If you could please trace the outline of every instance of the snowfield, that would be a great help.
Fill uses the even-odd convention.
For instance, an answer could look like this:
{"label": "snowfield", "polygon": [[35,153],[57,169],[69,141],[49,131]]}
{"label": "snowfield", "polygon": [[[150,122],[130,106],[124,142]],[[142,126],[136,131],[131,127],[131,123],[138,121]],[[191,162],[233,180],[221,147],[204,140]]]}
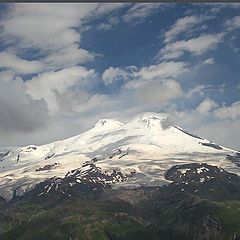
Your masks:
{"label": "snowfield", "polygon": [[114,187],[136,187],[144,185],[160,185],[168,182],[164,177],[165,171],[175,165],[189,163],[205,163],[221,167],[230,172],[239,174],[239,170],[235,163],[226,159],[227,155],[236,155],[236,151],[218,145],[188,132],[177,126],[169,125],[167,114],[151,113],[145,113],[137,116],[128,123],[124,124],[116,120],[110,119],[100,119],[93,128],[79,135],[63,140],[40,146],[31,145],[26,147],[5,149],[0,152],[0,195],[8,200],[12,198],[13,194],[21,195],[26,191],[30,190],[38,183],[52,177],[63,177],[70,171],[80,167],[87,161],[92,161],[104,172],[109,172],[113,170],[121,171],[124,175],[134,172],[134,176],[126,181],[114,184]]}

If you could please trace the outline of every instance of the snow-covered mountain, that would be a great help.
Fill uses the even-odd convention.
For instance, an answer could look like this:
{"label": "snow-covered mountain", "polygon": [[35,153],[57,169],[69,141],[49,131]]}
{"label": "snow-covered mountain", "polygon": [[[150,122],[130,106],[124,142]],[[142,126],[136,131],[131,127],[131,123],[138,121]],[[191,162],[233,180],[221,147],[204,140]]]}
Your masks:
{"label": "snow-covered mountain", "polygon": [[124,124],[116,120],[110,119],[100,119],[93,128],[79,135],[63,140],[40,146],[31,145],[26,147],[5,149],[0,152],[0,195],[7,199],[11,199],[14,194],[21,195],[25,192],[33,188],[36,184],[48,179],[55,177],[63,177],[74,169],[82,169],[89,165],[93,164],[104,173],[108,174],[116,170],[125,176],[133,175],[123,181],[113,181],[113,187],[136,187],[144,185],[159,185],[168,182],[164,177],[166,170],[176,165],[190,163],[206,163],[223,168],[228,171],[239,174],[238,161],[240,156],[239,152],[226,148],[190,133],[177,126],[169,124],[167,114],[151,113],[145,113],[137,116],[128,123]]}

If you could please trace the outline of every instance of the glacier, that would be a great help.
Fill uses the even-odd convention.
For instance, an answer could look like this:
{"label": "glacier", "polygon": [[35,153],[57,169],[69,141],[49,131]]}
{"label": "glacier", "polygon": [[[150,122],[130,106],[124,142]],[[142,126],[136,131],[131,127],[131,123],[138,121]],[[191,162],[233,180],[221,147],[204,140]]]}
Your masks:
{"label": "glacier", "polygon": [[126,181],[114,183],[113,188],[134,188],[142,186],[157,186],[170,183],[163,177],[166,170],[176,165],[191,163],[205,163],[213,165],[239,175],[239,170],[234,161],[230,161],[228,156],[235,156],[240,153],[235,150],[224,147],[193,134],[171,123],[167,114],[163,113],[149,113],[141,113],[125,124],[120,122],[115,119],[101,119],[89,130],[83,133],[70,138],[39,146],[31,145],[23,147],[5,148],[0,151],[0,196],[7,200],[11,199],[14,194],[22,196],[26,191],[33,189],[35,185],[47,179],[55,177],[64,177],[67,173],[84,165],[85,162],[93,161],[96,166],[106,173],[116,170],[126,175],[134,173],[134,175]]}

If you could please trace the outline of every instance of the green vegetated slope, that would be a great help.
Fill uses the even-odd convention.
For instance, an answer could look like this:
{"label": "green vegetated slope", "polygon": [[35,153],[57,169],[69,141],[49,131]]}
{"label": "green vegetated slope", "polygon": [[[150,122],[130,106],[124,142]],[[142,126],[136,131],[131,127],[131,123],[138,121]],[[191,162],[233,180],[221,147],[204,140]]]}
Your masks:
{"label": "green vegetated slope", "polygon": [[201,199],[195,196],[184,193],[177,193],[171,196],[162,196],[158,195],[155,199],[148,199],[143,203],[139,203],[135,206],[127,202],[120,200],[88,200],[77,199],[65,200],[54,206],[45,205],[38,203],[15,203],[10,207],[1,209],[0,226],[1,235],[0,239],[17,239],[21,240],[36,239],[66,239],[101,240],[120,239],[139,240],[143,239],[186,240],[214,239],[218,240],[225,239],[234,239],[234,233],[240,233],[240,201],[226,201],[216,202]]}
{"label": "green vegetated slope", "polygon": [[232,234],[233,232],[238,234],[239,237],[240,229],[240,201],[225,201],[223,202],[217,202],[215,203],[217,206],[216,216],[220,218],[222,224],[223,230],[223,235],[224,239],[228,239],[228,236]]}
{"label": "green vegetated slope", "polygon": [[67,239],[80,239],[84,240],[93,239],[99,240],[112,239],[155,239],[152,228],[147,225],[145,220],[139,216],[138,211],[129,204],[121,201],[119,202],[102,201],[94,200],[83,200],[76,199],[66,201],[51,208],[41,206],[40,204],[34,204],[24,203],[18,204],[7,211],[0,217],[1,221],[1,239],[17,239],[31,239]]}
{"label": "green vegetated slope", "polygon": [[158,236],[163,237],[159,239],[172,240],[202,240],[209,239],[223,240],[234,239],[235,233],[239,237],[240,229],[240,212],[238,208],[240,201],[214,202],[184,193],[177,193],[169,198],[159,200],[155,205],[153,215],[155,219],[154,224],[154,229],[158,232]]}

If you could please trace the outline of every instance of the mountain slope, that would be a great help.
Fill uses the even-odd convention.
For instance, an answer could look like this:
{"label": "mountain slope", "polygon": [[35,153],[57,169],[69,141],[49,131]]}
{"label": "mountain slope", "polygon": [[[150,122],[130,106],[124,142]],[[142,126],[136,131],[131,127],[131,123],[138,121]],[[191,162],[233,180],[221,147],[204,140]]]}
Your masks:
{"label": "mountain slope", "polygon": [[6,199],[11,199],[13,195],[21,195],[33,188],[38,183],[50,178],[63,177],[69,172],[75,169],[80,169],[87,163],[93,163],[100,169],[102,173],[110,174],[114,171],[119,171],[125,177],[134,173],[134,176],[129,178],[125,181],[117,181],[112,187],[133,187],[161,185],[170,181],[165,179],[164,174],[166,170],[175,165],[189,163],[206,163],[221,167],[231,172],[238,173],[237,163],[239,159],[239,153],[233,150],[218,145],[188,132],[177,126],[170,125],[166,114],[147,113],[136,116],[133,120],[126,124],[110,119],[102,119],[91,129],[81,134],[68,139],[63,140],[40,146],[36,146],[32,145],[20,148],[6,149],[0,152],[0,195]]}
{"label": "mountain slope", "polygon": [[[118,189],[113,190],[105,186],[102,190],[94,192],[91,188],[91,184],[87,184],[83,181],[78,184],[78,189],[66,188],[69,177],[64,178],[60,189],[73,195],[61,195],[59,191],[51,191],[46,195],[37,195],[46,185],[48,190],[49,182],[44,182],[21,197],[17,197],[8,202],[0,203],[0,239],[19,239],[23,240],[38,239],[62,239],[121,240],[127,239],[138,240],[225,240],[239,240],[240,232],[239,222],[240,216],[240,177],[234,174],[229,173],[220,168],[205,164],[197,164],[193,163],[173,167],[167,170],[165,177],[172,180],[172,184],[161,187],[143,187],[135,189]],[[198,182],[198,177],[206,180]]]}

